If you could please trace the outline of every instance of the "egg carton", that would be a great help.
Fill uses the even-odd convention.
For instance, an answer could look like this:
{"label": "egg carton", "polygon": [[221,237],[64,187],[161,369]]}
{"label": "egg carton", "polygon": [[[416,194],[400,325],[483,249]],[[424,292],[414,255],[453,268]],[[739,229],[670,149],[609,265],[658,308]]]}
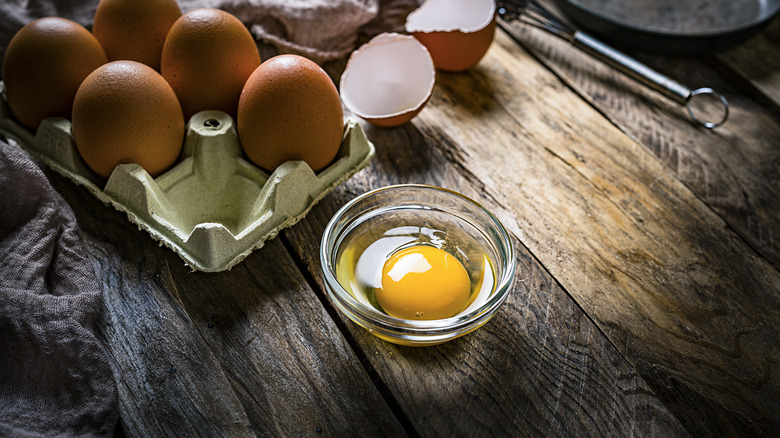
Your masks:
{"label": "egg carton", "polygon": [[346,122],[341,146],[333,163],[316,174],[304,161],[287,161],[269,174],[245,160],[232,119],[228,114],[218,111],[202,111],[189,119],[183,150],[176,166],[154,179],[138,164],[123,164],[116,167],[107,182],[88,168],[77,151],[71,132],[71,122],[63,118],[48,118],[43,121],[34,135],[15,121],[4,98],[4,86],[0,80],[0,133],[17,141],[22,148],[60,174],[86,189],[102,202],[126,213],[130,221],[175,252],[194,270],[213,272],[228,270],[285,228],[293,225],[303,218],[313,206],[329,192],[368,164],[375,151],[373,144],[367,140],[359,124],[351,120]]}

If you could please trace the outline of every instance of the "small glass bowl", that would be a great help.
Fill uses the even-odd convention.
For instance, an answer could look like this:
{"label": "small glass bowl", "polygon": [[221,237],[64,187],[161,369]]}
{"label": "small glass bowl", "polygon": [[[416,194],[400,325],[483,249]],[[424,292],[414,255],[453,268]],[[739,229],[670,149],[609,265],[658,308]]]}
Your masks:
{"label": "small glass bowl", "polygon": [[[486,323],[497,311],[512,289],[515,267],[515,254],[509,235],[497,218],[480,204],[456,192],[438,187],[422,185],[397,185],[378,189],[359,196],[341,208],[332,218],[324,230],[320,248],[320,259],[328,294],[342,312],[355,323],[382,339],[402,345],[423,346],[439,344],[469,333]],[[478,306],[471,306],[453,317],[433,320],[411,320],[392,317],[361,301],[347,291],[337,278],[337,264],[346,243],[355,237],[352,233],[364,233],[368,230],[380,230],[392,223],[413,227],[430,227],[435,222],[434,226],[444,227],[448,230],[456,228],[458,233],[466,233],[470,242],[476,242],[492,263],[494,282],[492,290]]]}

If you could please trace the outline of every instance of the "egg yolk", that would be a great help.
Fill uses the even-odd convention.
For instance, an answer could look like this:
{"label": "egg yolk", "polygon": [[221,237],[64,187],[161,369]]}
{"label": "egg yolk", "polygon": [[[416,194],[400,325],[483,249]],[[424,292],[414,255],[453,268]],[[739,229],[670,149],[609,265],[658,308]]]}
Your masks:
{"label": "egg yolk", "polygon": [[391,316],[406,319],[438,319],[452,317],[462,310],[469,299],[471,288],[469,276],[465,268],[454,256],[439,248],[421,245],[402,249],[391,256],[382,267],[381,287],[376,294],[377,300],[385,312]]}

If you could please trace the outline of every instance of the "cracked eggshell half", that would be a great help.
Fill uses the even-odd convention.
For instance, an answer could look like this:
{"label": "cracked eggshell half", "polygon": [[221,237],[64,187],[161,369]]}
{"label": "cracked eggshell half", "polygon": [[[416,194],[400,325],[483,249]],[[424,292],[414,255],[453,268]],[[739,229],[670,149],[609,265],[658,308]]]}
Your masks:
{"label": "cracked eggshell half", "polygon": [[349,111],[372,124],[387,127],[400,125],[409,121],[422,109],[429,99],[434,87],[436,74],[434,64],[429,52],[418,40],[411,36],[394,33],[384,33],[378,35],[352,53],[340,81],[340,93],[342,101]]}
{"label": "cracked eggshell half", "polygon": [[482,59],[493,41],[496,25],[496,5],[494,0],[426,0],[419,8],[408,15],[405,26],[407,32],[411,34],[427,47],[437,68],[454,72],[463,71],[473,67]]}

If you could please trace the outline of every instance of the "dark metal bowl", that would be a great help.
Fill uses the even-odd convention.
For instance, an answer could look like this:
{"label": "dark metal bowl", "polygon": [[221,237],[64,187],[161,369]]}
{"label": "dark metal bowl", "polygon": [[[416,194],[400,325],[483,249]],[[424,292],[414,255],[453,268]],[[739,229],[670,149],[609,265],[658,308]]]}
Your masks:
{"label": "dark metal bowl", "polygon": [[759,32],[780,12],[780,0],[712,0],[695,2],[684,0],[555,0],[563,13],[584,29],[617,46],[670,55],[699,55],[732,47]]}

